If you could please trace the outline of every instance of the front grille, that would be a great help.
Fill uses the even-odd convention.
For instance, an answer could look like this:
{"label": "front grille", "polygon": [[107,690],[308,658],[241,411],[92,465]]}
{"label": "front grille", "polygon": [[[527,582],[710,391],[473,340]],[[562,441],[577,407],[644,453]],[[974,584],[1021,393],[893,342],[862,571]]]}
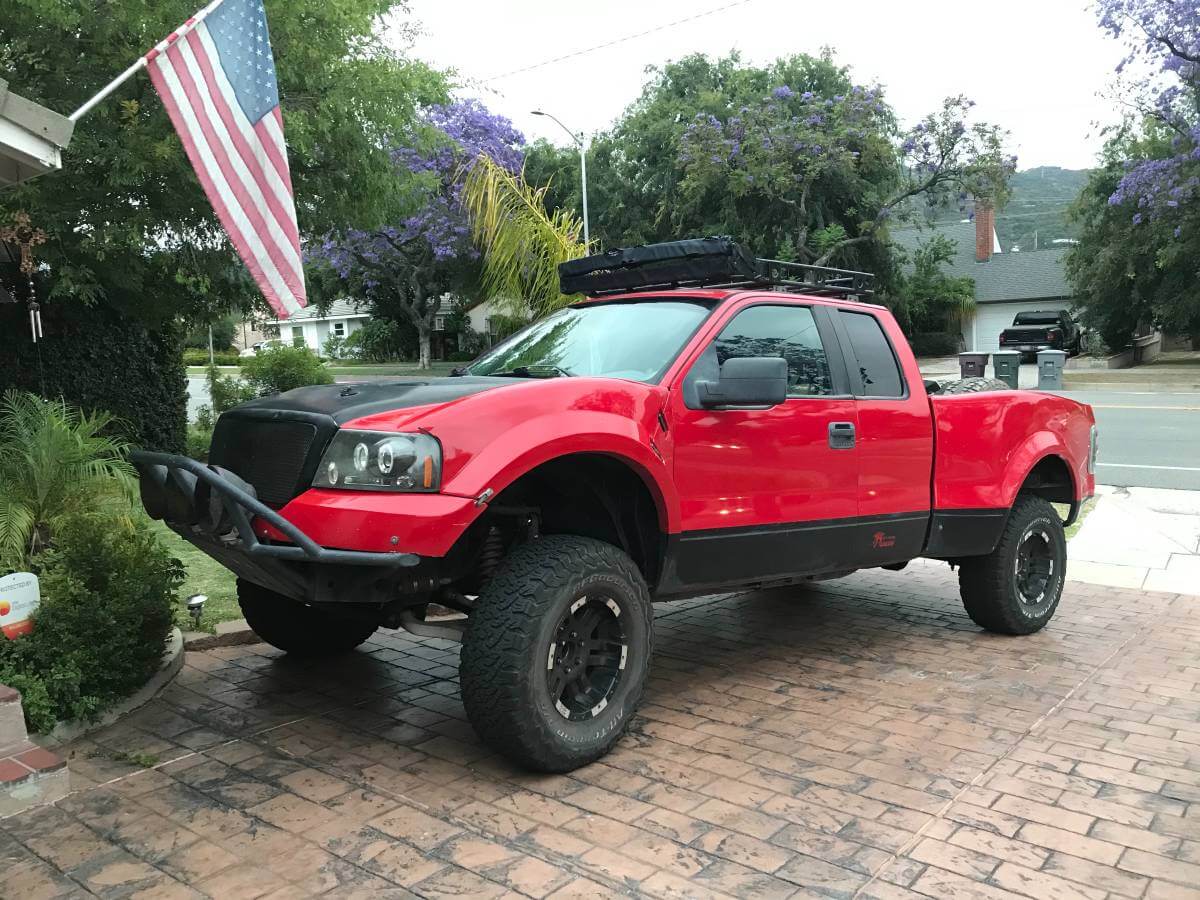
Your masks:
{"label": "front grille", "polygon": [[210,452],[210,464],[228,469],[253,486],[259,499],[269,507],[280,508],[309,486],[304,482],[309,453],[317,434],[317,426],[309,422],[233,415],[225,414],[219,421],[215,431]]}

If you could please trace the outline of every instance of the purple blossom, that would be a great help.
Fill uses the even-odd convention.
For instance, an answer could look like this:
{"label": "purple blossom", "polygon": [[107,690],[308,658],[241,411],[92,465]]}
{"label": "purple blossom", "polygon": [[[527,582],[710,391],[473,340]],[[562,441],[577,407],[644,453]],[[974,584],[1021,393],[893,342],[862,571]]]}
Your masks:
{"label": "purple blossom", "polygon": [[389,283],[364,264],[401,270],[405,255],[422,246],[434,261],[474,260],[479,254],[469,239],[469,229],[461,199],[463,167],[483,153],[511,172],[519,171],[523,163],[524,137],[507,118],[491,113],[478,100],[468,99],[429,108],[420,123],[409,133],[399,137],[390,154],[398,169],[418,177],[419,198],[415,211],[395,224],[372,231],[354,230],[339,236],[329,235],[308,255],[327,263],[346,281],[356,278],[369,295]]}
{"label": "purple blossom", "polygon": [[771,95],[778,100],[787,100],[794,96],[794,92],[788,85],[780,85],[772,90]]}

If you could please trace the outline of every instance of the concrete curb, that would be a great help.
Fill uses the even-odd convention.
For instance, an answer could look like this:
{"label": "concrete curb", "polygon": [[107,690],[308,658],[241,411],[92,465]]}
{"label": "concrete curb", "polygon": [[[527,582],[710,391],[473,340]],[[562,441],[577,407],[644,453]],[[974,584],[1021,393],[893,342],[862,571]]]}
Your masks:
{"label": "concrete curb", "polygon": [[251,630],[244,618],[217,623],[214,633],[188,631],[183,637],[185,649],[192,651],[202,651],[222,647],[234,646],[262,642],[260,638]]}
{"label": "concrete curb", "polygon": [[184,665],[184,645],[181,630],[174,626],[169,636],[163,661],[158,672],[135,693],[118,704],[108,709],[97,719],[87,721],[79,720],[59,723],[48,735],[37,736],[37,742],[43,746],[54,747],[77,739],[91,732],[110,725],[148,702],[170,683]]}

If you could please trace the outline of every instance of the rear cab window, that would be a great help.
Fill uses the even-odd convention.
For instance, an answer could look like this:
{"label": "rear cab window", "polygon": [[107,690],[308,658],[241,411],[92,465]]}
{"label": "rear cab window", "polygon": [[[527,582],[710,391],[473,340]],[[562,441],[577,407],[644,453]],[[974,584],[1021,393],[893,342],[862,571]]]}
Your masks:
{"label": "rear cab window", "polygon": [[849,344],[850,357],[847,361],[855,393],[865,398],[900,399],[907,397],[907,390],[895,352],[878,319],[870,313],[840,309],[837,314]]}

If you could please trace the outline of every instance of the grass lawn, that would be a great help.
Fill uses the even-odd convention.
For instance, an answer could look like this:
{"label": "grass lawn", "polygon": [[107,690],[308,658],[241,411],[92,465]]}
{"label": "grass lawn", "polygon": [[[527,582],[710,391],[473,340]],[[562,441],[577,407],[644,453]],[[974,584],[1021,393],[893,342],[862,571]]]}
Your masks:
{"label": "grass lawn", "polygon": [[[1094,497],[1084,502],[1076,522],[1065,530],[1066,539],[1069,540],[1075,536],[1079,531],[1085,519],[1095,507],[1098,498]],[[1058,505],[1059,510],[1064,519],[1069,512],[1069,507],[1065,505]]]}
{"label": "grass lawn", "polygon": [[183,631],[196,628],[186,610],[186,598],[195,594],[205,594],[208,598],[200,624],[200,629],[211,632],[218,622],[243,618],[236,597],[235,576],[217,562],[173,532],[161,522],[155,520],[152,524],[170,553],[184,564],[186,571],[185,581],[179,592],[180,602],[175,611],[175,622]]}

